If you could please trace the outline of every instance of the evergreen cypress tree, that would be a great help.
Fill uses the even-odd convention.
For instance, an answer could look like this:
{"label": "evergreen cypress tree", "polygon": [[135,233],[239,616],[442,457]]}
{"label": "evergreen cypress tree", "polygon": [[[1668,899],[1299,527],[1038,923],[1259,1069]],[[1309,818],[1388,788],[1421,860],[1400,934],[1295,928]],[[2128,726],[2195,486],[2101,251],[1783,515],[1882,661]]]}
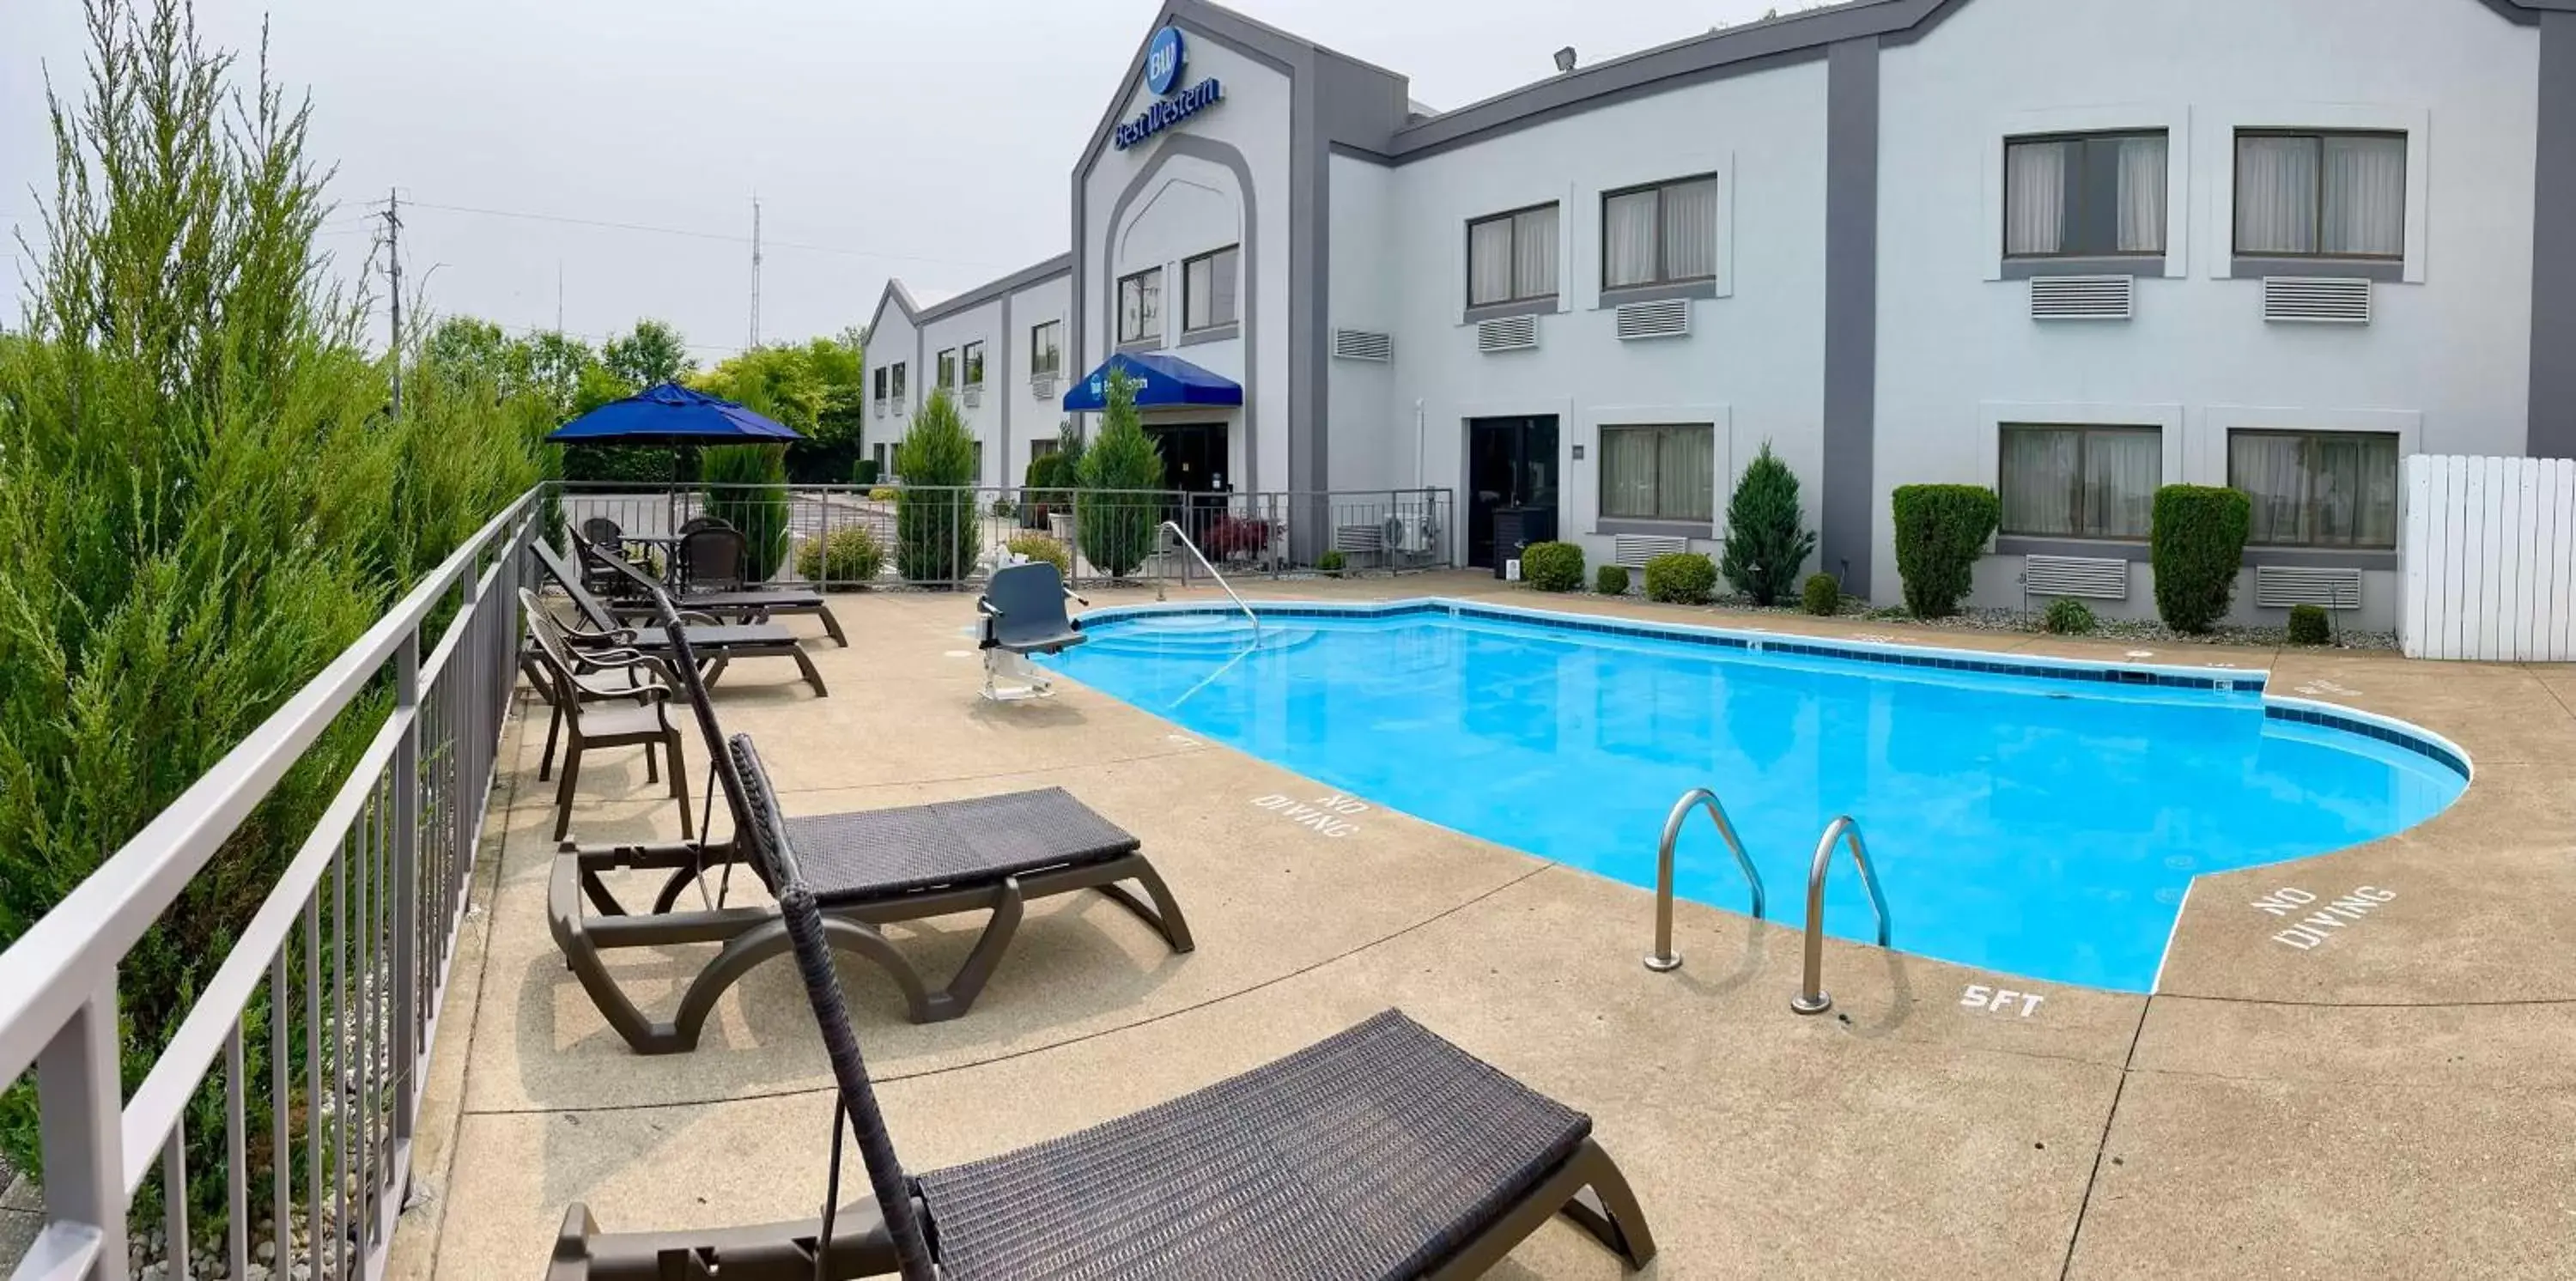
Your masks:
{"label": "evergreen cypress tree", "polygon": [[1155,527],[1162,518],[1164,498],[1159,492],[1165,485],[1164,463],[1157,446],[1143,430],[1134,403],[1136,381],[1121,371],[1111,374],[1101,426],[1082,452],[1078,466],[1077,538],[1083,554],[1097,570],[1113,578],[1125,576],[1141,566],[1151,549]]}
{"label": "evergreen cypress tree", "polygon": [[1720,570],[1736,592],[1765,607],[1794,592],[1800,571],[1816,545],[1816,534],[1801,527],[1798,478],[1765,442],[1738,483],[1728,506],[1726,539]]}

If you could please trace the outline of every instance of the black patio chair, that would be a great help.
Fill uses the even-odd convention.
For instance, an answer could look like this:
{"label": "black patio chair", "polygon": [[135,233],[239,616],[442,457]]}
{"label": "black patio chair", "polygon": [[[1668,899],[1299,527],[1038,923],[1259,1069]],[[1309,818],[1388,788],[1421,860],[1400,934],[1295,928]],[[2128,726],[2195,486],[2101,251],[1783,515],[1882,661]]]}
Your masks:
{"label": "black patio chair", "polygon": [[[783,819],[802,849],[831,943],[875,962],[897,983],[912,1022],[940,1022],[966,1014],[1005,956],[1031,900],[1094,889],[1155,930],[1176,954],[1195,946],[1178,904],[1135,838],[1057,787],[915,806]],[[716,763],[709,804],[720,790],[733,821],[726,841],[566,848],[555,857],[548,899],[552,937],[603,1017],[641,1054],[693,1050],[716,1000],[753,968],[788,949],[789,939],[774,907],[724,905],[733,866],[746,864],[775,895],[781,888],[750,845],[756,830],[744,783],[722,753],[723,733],[695,668],[692,636],[666,599],[662,609],[671,670]],[[707,942],[724,945],[688,985],[670,1022],[647,1017],[608,972],[605,951]],[[984,931],[954,975],[936,991],[878,927],[976,910],[990,913]],[[602,877],[624,869],[669,873],[648,913],[629,912]],[[679,911],[680,898],[712,871],[721,873],[718,897],[698,911]]]}
{"label": "black patio chair", "polygon": [[[666,585],[682,608],[747,624],[766,622],[778,614],[810,614],[816,616],[831,639],[846,649],[849,643],[842,627],[820,592],[799,589],[747,586],[743,580],[748,548],[738,531],[721,522],[682,534],[675,550],[673,582]],[[635,593],[631,580],[601,565],[612,580],[608,588],[592,587],[619,619],[651,619],[654,608],[651,597]],[[576,539],[575,550],[585,564],[585,581],[590,580],[591,561],[607,554],[597,547]]]}
{"label": "black patio chair", "polygon": [[[547,1281],[783,1280],[899,1274],[906,1281],[1073,1278],[1089,1281],[1324,1281],[1479,1276],[1551,1218],[1561,1213],[1637,1269],[1656,1254],[1650,1231],[1623,1174],[1590,1134],[1590,1118],[1531,1090],[1392,1009],[1273,1063],[1120,1119],[999,1156],[915,1175],[903,1169],[868,1075],[828,948],[829,926],[748,736],[735,736],[726,751],[753,813],[755,846],[781,891],[781,912],[838,1086],[824,1217],[816,1222],[669,1234],[601,1234],[584,1204],[568,1208]],[[859,1147],[871,1200],[837,1210],[844,1116]]]}
{"label": "black patio chair", "polygon": [[[733,659],[782,656],[796,662],[806,683],[820,696],[829,696],[824,682],[795,633],[776,623],[721,623],[711,615],[695,614],[686,633],[692,648],[708,666],[702,674],[706,684],[713,684]],[[613,609],[585,587],[579,573],[541,539],[529,544],[541,568],[562,588],[581,617],[581,626],[565,625],[567,635],[577,647],[631,648],[651,657],[669,660],[669,642],[658,632],[624,626]],[[608,556],[598,559],[631,590],[648,599],[664,590],[650,576],[620,558]]]}

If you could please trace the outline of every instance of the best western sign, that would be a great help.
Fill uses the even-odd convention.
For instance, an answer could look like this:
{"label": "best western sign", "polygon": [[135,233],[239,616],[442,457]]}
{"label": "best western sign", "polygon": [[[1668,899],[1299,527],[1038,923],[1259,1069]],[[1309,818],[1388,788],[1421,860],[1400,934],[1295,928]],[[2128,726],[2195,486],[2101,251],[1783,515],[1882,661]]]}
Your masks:
{"label": "best western sign", "polygon": [[1149,45],[1144,70],[1144,86],[1160,97],[1134,118],[1115,125],[1114,146],[1122,150],[1136,144],[1223,99],[1222,83],[1212,76],[1175,93],[1185,61],[1185,45],[1179,28],[1168,25],[1157,32]]}

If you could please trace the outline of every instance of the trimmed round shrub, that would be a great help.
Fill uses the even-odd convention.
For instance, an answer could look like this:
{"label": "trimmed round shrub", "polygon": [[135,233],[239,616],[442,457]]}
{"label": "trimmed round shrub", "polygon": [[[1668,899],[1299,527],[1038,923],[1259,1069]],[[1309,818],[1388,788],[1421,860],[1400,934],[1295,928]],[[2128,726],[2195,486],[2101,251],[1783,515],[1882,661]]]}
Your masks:
{"label": "trimmed round shrub", "polygon": [[2159,617],[2178,632],[2203,633],[2229,611],[2250,527],[2250,499],[2240,491],[2223,487],[2168,485],[2155,491],[2150,548]]}
{"label": "trimmed round shrub", "polygon": [[890,502],[895,501],[901,496],[901,489],[890,486],[881,486],[870,489],[867,496],[871,502]]}
{"label": "trimmed round shrub", "polygon": [[1907,485],[1893,490],[1893,519],[1898,567],[1907,609],[1920,619],[1952,616],[1972,587],[1974,566],[2000,522],[2000,503],[1993,489],[1969,485]]}
{"label": "trimmed round shrub", "polygon": [[1030,561],[1043,561],[1054,565],[1062,576],[1069,580],[1071,571],[1070,553],[1063,543],[1044,533],[1022,533],[1008,538],[1006,545],[1009,551]]}
{"label": "trimmed round shrub", "polygon": [[1817,542],[1816,534],[1801,525],[1799,483],[1793,471],[1773,453],[1767,439],[1738,483],[1727,508],[1727,533],[1719,569],[1736,592],[1767,608],[1786,596]]}
{"label": "trimmed round shrub", "polygon": [[1595,570],[1594,591],[1598,594],[1608,596],[1624,596],[1631,585],[1628,569],[1619,565],[1602,565]]}
{"label": "trimmed round shrub", "polygon": [[1809,576],[1803,584],[1801,604],[1805,613],[1821,617],[1829,617],[1840,613],[1842,595],[1840,583],[1832,575],[1820,572]]}
{"label": "trimmed round shrub", "polygon": [[1346,559],[1343,553],[1336,549],[1327,549],[1317,558],[1316,569],[1327,576],[1339,577],[1345,569]]}
{"label": "trimmed round shrub", "polygon": [[855,485],[873,487],[880,480],[880,465],[875,459],[859,459],[854,462],[851,480]]}
{"label": "trimmed round shrub", "polygon": [[1584,560],[1581,548],[1574,544],[1562,542],[1540,542],[1524,547],[1521,557],[1523,580],[1533,589],[1543,592],[1571,592],[1579,589],[1583,582]]}
{"label": "trimmed round shrub", "polygon": [[885,556],[884,547],[871,529],[865,526],[854,525],[835,529],[826,537],[807,540],[796,552],[796,571],[799,578],[836,589],[855,588],[874,581],[883,567]]}
{"label": "trimmed round shrub", "polygon": [[2089,607],[2079,600],[2061,597],[2050,604],[2044,615],[2043,624],[2048,633],[2063,635],[2080,635],[2092,633],[2096,627],[2096,619]]}
{"label": "trimmed round shrub", "polygon": [[2291,609],[2288,620],[2288,639],[2294,645],[2326,645],[2332,640],[2329,616],[2323,608],[2314,604],[2299,604]]}
{"label": "trimmed round shrub", "polygon": [[1656,556],[1648,560],[1644,573],[1645,594],[1652,601],[1691,605],[1705,605],[1712,601],[1718,574],[1715,563],[1705,554],[1682,552]]}

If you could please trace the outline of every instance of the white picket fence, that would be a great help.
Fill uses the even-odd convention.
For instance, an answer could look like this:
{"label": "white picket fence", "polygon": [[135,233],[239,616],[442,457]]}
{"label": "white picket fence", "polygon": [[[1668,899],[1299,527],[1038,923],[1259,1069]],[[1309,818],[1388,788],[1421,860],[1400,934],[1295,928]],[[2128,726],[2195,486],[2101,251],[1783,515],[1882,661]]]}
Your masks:
{"label": "white picket fence", "polygon": [[2415,455],[2405,459],[2405,498],[2399,627],[2402,650],[2410,657],[2496,661],[2576,661],[2576,460]]}

